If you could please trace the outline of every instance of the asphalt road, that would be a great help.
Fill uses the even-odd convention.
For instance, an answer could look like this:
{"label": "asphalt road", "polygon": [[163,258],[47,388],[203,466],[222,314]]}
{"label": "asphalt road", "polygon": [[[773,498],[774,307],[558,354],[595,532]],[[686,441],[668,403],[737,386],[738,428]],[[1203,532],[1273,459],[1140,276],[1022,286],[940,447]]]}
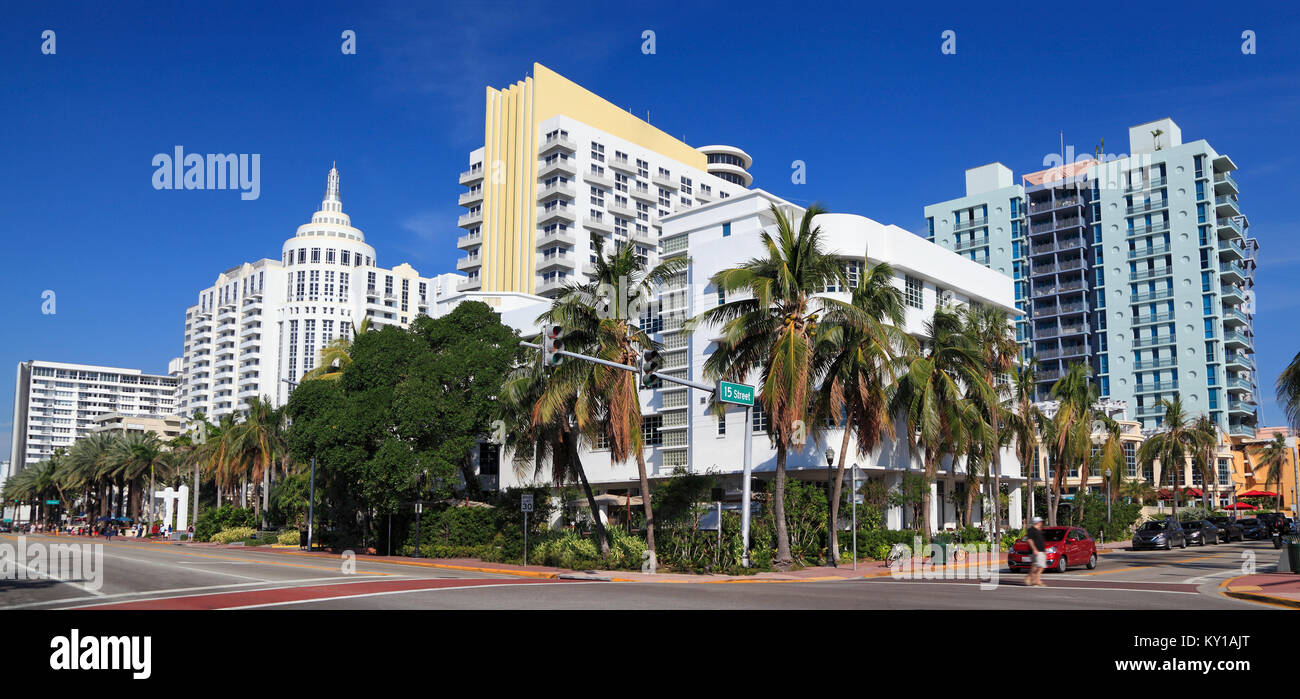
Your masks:
{"label": "asphalt road", "polygon": [[[991,590],[972,580],[899,580],[887,577],[829,582],[694,584],[552,581],[412,565],[357,562],[353,571],[344,570],[344,560],[277,553],[115,541],[105,545],[102,584],[97,590],[81,579],[0,581],[0,609],[137,608],[223,609],[711,609],[1265,609],[1259,605],[1228,598],[1219,593],[1219,582],[1242,573],[1243,562],[1253,555],[1258,572],[1272,571],[1278,555],[1269,542],[1246,542],[1169,551],[1113,552],[1102,555],[1097,569],[1045,575],[1046,589],[1021,586],[1021,576],[1004,570]],[[28,543],[81,543],[87,540],[28,536]],[[14,545],[16,537],[5,535],[0,543]]]}

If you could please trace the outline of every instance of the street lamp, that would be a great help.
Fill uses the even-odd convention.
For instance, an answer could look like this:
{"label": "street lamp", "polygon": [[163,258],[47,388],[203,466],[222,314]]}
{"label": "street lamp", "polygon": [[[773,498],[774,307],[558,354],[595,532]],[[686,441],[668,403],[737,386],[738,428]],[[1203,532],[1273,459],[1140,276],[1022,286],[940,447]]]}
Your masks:
{"label": "street lamp", "polygon": [[858,496],[858,481],[859,467],[856,461],[852,467],[852,484],[853,484],[851,497],[852,505],[853,556],[853,568],[856,572],[857,566],[857,542],[856,538],[857,530],[856,507]]}
{"label": "street lamp", "polygon": [[836,524],[834,515],[835,509],[832,502],[833,495],[833,486],[832,465],[834,461],[835,453],[834,449],[828,447],[825,453],[825,457],[828,471],[827,480],[828,514],[827,549],[829,566],[837,567],[835,552],[832,548],[834,540],[835,526]]}

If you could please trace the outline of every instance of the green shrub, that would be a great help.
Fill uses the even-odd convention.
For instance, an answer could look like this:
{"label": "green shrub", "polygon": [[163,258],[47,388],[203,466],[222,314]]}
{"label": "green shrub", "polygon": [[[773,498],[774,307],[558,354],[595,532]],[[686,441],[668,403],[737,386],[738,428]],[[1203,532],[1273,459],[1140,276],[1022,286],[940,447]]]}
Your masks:
{"label": "green shrub", "polygon": [[256,514],[252,509],[240,508],[227,504],[218,508],[206,510],[201,513],[195,525],[195,541],[210,541],[212,536],[224,530],[239,527],[256,527],[258,522]]}
{"label": "green shrub", "polygon": [[576,532],[566,531],[560,536],[543,541],[536,547],[530,547],[530,563],[572,569],[588,569],[597,568],[602,565],[596,544]]}
{"label": "green shrub", "polygon": [[871,557],[876,560],[885,560],[892,549],[892,545],[881,543],[876,545],[871,551]]}
{"label": "green shrub", "polygon": [[968,526],[961,529],[958,533],[960,543],[964,544],[982,542],[986,541],[987,535],[985,531],[981,528],[973,526]]}
{"label": "green shrub", "polygon": [[277,543],[284,545],[296,545],[300,543],[300,533],[297,531],[286,531],[280,533],[277,538]]}
{"label": "green shrub", "polygon": [[252,537],[257,531],[251,527],[242,526],[225,529],[212,535],[209,540],[216,543],[226,544],[231,543]]}

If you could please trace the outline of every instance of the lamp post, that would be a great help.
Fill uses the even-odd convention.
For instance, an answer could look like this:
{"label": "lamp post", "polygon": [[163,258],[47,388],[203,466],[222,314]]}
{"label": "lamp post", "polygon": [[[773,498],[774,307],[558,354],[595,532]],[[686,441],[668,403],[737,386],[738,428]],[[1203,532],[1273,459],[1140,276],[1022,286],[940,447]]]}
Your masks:
{"label": "lamp post", "polygon": [[1107,489],[1107,525],[1109,526],[1111,522],[1111,485],[1112,469],[1107,468],[1105,472]]}
{"label": "lamp post", "polygon": [[828,471],[827,480],[828,514],[827,549],[829,566],[837,567],[835,551],[833,549],[835,528],[836,524],[834,515],[835,511],[832,501],[833,495],[833,483],[832,466],[835,455],[834,449],[828,447],[825,453],[826,462]]}

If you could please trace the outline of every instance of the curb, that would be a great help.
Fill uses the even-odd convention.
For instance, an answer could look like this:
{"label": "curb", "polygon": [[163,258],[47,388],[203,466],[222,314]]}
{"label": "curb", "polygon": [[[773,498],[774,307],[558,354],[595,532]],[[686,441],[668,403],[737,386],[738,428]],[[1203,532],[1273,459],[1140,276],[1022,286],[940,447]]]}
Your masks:
{"label": "curb", "polygon": [[1220,593],[1224,596],[1245,601],[1290,609],[1300,609],[1300,600],[1278,597],[1257,592],[1235,591],[1231,589],[1231,582],[1247,576],[1236,576],[1219,583]]}

